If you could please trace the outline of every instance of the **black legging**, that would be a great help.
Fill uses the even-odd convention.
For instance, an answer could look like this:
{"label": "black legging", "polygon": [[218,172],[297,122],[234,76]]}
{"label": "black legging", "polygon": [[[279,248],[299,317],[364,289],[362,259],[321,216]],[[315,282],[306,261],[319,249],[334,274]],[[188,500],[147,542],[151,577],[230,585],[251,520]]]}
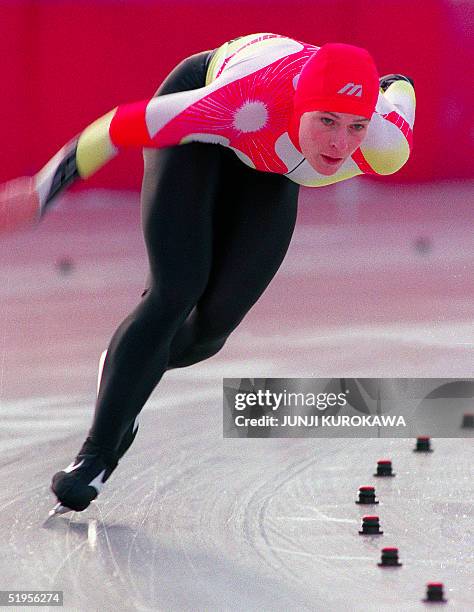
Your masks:
{"label": "black legging", "polygon": [[[143,229],[150,266],[148,285],[138,306],[118,327],[109,345],[89,439],[109,453],[113,453],[166,370],[191,365],[216,354],[265,289],[280,266],[287,251],[294,228],[297,213],[298,185],[281,175],[256,171],[243,164],[231,150],[215,144],[192,143],[159,150],[144,149],[145,164],[141,198]],[[184,59],[167,77],[155,95],[160,95],[203,87],[211,52],[203,52]]]}

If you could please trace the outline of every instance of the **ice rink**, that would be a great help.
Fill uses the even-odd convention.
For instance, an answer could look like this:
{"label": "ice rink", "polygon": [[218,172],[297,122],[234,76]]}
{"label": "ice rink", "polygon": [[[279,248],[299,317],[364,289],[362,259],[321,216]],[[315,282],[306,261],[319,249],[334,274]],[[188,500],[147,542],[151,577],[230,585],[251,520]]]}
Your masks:
{"label": "ice rink", "polygon": [[[472,230],[472,184],[415,186],[385,189],[379,184],[326,189],[310,196],[303,189],[297,226],[287,257],[266,292],[216,356],[192,367],[167,372],[140,416],[139,436],[96,501],[85,511],[45,520],[56,500],[49,489],[51,475],[72,461],[91,423],[99,357],[119,323],[137,303],[147,275],[136,194],[85,192],[67,196],[36,231],[3,237],[0,244],[0,476],[1,590],[63,590],[65,610],[256,611],[404,611],[440,607],[422,602],[427,581],[444,582],[447,610],[474,610],[474,468],[472,439],[434,439],[432,454],[415,454],[412,439],[222,439],[222,377],[473,377],[474,337],[474,234]],[[379,506],[359,506],[354,503],[359,485],[376,485]],[[359,536],[362,515],[379,514],[383,536]],[[380,550],[386,546],[398,546],[402,568],[379,568]],[[391,457],[397,477],[389,479],[372,478],[378,458]]]}

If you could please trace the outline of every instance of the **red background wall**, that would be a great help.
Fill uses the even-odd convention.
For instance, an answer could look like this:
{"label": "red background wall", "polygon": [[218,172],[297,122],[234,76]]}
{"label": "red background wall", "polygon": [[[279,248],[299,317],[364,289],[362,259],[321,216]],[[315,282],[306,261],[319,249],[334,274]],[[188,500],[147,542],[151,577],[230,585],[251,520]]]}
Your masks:
{"label": "red background wall", "polygon": [[[417,98],[414,153],[406,166],[394,177],[369,180],[414,181],[473,177],[474,129],[472,97],[473,33],[473,2],[467,1],[426,0],[418,5],[411,0],[374,2],[366,0],[239,1],[121,1],[42,1],[0,2],[0,49],[3,83],[0,105],[0,128],[2,136],[2,162],[0,166],[0,181],[22,174],[33,174],[66,142],[89,123],[118,104],[150,97],[167,73],[186,55],[213,48],[238,35],[262,31],[281,33],[319,45],[332,41],[346,42],[366,47],[374,55],[380,74],[392,72],[406,73],[414,79]],[[86,186],[139,189],[142,164],[139,151],[124,153],[88,181]]]}

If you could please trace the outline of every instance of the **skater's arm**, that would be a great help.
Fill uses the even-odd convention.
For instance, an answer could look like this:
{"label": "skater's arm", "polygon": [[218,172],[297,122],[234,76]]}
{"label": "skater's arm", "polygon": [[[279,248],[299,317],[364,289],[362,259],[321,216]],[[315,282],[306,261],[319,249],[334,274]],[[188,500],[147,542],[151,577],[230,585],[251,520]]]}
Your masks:
{"label": "skater's arm", "polygon": [[120,105],[88,126],[76,137],[68,143],[33,177],[23,177],[0,186],[0,232],[10,231],[30,225],[40,220],[56,197],[70,185],[79,179],[87,179],[117,155],[122,148],[141,148],[146,147],[161,148],[192,141],[212,142],[226,144],[227,140],[219,136],[215,128],[215,123],[206,112],[209,103],[203,100],[209,91],[219,89],[214,83],[204,88],[170,94],[135,103]]}
{"label": "skater's arm", "polygon": [[388,175],[397,172],[409,159],[413,145],[413,132],[415,117],[416,100],[414,88],[409,82],[400,80],[393,83],[384,92],[380,91],[376,109],[369,127],[367,135],[360,148],[363,156],[372,171],[377,174]]}
{"label": "skater's arm", "polygon": [[[106,164],[124,148],[161,148],[183,143],[190,136],[193,127],[203,132],[209,124],[206,116],[200,114],[195,105],[206,95],[202,93],[207,88],[180,92],[133,103],[120,105],[91,124],[54,156],[42,170],[34,177],[43,205],[47,205],[61,191],[78,178],[87,179]],[[195,113],[193,125],[189,126],[189,116]]]}
{"label": "skater's arm", "polygon": [[391,103],[410,125],[413,125],[415,117],[416,99],[414,87],[412,83],[403,79],[398,79],[389,84],[381,93],[385,99]]}

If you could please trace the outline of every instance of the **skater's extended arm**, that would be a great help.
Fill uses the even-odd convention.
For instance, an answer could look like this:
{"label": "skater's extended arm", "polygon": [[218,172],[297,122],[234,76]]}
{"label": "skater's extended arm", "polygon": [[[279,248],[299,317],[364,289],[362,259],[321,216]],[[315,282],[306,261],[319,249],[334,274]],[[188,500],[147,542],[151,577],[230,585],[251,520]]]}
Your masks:
{"label": "skater's extended arm", "polygon": [[87,179],[117,155],[121,148],[140,148],[147,147],[160,148],[197,140],[225,144],[225,140],[215,133],[215,127],[206,110],[206,90],[219,88],[214,84],[205,88],[166,95],[135,103],[120,105],[88,126],[76,137],[68,143],[33,177],[23,177],[0,186],[0,231],[10,231],[39,221],[55,198],[70,185],[79,179]]}
{"label": "skater's extended arm", "polygon": [[[80,135],[65,146],[35,177],[37,187],[43,206],[47,206],[51,199],[76,179],[89,177],[110,161],[122,148],[161,148],[183,143],[193,139],[206,141],[206,128],[212,126],[201,106],[206,95],[206,88],[196,90],[185,91],[153,98],[149,100],[120,105],[85,128]],[[199,132],[201,137],[193,138],[193,128]],[[194,123],[190,126],[189,115],[194,116]]]}

